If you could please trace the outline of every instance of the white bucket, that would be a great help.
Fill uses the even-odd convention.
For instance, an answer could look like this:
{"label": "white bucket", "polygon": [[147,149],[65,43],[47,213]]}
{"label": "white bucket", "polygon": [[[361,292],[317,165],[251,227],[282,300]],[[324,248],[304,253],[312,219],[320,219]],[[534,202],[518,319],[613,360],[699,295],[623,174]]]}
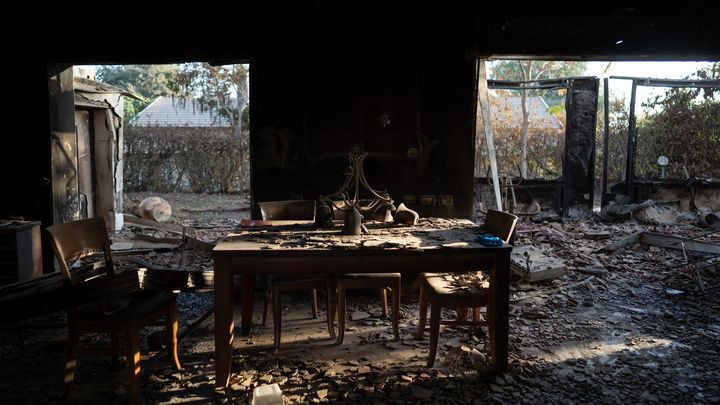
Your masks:
{"label": "white bucket", "polygon": [[274,382],[274,384],[260,386],[255,388],[253,391],[253,397],[250,405],[283,405],[283,399],[282,392],[278,384]]}

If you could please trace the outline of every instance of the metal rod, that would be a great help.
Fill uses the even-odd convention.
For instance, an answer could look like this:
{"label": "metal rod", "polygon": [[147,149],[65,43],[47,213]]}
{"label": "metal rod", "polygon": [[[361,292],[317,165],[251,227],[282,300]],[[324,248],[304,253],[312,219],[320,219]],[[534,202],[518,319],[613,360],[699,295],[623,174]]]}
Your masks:
{"label": "metal rod", "polygon": [[604,199],[608,192],[607,187],[608,181],[607,177],[608,173],[609,133],[609,79],[604,77],[604,121],[603,144],[603,156],[601,180],[601,201],[600,205],[602,209]]}
{"label": "metal rod", "polygon": [[632,85],[629,115],[627,147],[626,166],[626,177],[627,193],[631,202],[635,202],[633,188],[635,165],[636,142],[635,113],[636,94],[637,86],[637,81],[633,79]]}
{"label": "metal rod", "polygon": [[[517,80],[488,80],[488,87],[492,89],[501,88],[513,88],[522,89],[522,87],[530,89],[535,89],[548,88],[546,89],[556,88],[569,87],[571,82],[575,80],[590,79],[596,78],[592,76],[579,76],[577,77],[565,77],[554,79]],[[537,86],[521,86],[524,84],[532,84],[537,82]]]}
{"label": "metal rod", "polygon": [[695,274],[697,278],[697,281],[700,287],[702,292],[705,293],[705,291],[703,283],[702,278],[698,269],[694,266],[689,263],[687,251],[684,243],[681,243],[682,251],[685,262],[688,270]]}
{"label": "metal rod", "polygon": [[695,88],[707,88],[720,87],[720,80],[716,79],[711,79],[705,80],[699,79],[695,80],[691,79],[670,79],[648,78],[639,77],[619,76],[610,76],[610,79],[632,80],[638,83],[637,85],[649,87],[672,87]]}

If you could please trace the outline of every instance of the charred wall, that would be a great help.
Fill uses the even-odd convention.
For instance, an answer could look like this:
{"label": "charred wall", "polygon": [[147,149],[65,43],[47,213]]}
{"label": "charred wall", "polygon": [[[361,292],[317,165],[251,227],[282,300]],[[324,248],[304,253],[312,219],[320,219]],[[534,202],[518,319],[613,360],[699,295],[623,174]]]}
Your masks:
{"label": "charred wall", "polygon": [[[47,64],[172,63],[187,61],[213,61],[217,63],[258,62],[253,68],[253,127],[259,131],[266,127],[279,136],[297,136],[294,153],[304,153],[309,134],[320,133],[309,124],[335,111],[341,117],[326,125],[345,143],[335,146],[339,154],[352,137],[367,134],[367,147],[376,145],[370,137],[371,96],[363,112],[349,111],[334,101],[320,98],[343,93],[329,83],[350,88],[349,105],[364,106],[353,97],[373,92],[372,87],[387,83],[387,98],[398,86],[410,106],[416,103],[412,88],[420,89],[420,131],[432,139],[445,139],[432,152],[454,159],[472,150],[464,134],[466,106],[454,102],[444,106],[443,96],[459,101],[473,87],[462,87],[471,71],[461,60],[462,49],[474,49],[474,56],[517,55],[608,60],[713,60],[719,58],[720,31],[711,12],[681,10],[657,4],[644,8],[611,6],[591,12],[572,8],[557,9],[541,4],[526,6],[509,14],[504,4],[493,7],[484,3],[454,7],[431,4],[426,7],[384,4],[380,7],[343,2],[322,1],[292,5],[273,3],[223,8],[223,15],[238,17],[218,24],[218,9],[209,6],[193,8],[191,25],[178,28],[177,21],[188,21],[187,10],[157,3],[132,12],[132,20],[148,21],[141,32],[134,32],[130,41],[119,35],[95,35],[109,27],[126,29],[129,19],[113,4],[97,4],[89,8],[53,8],[51,17],[39,15],[37,10],[15,13],[13,20],[2,26],[3,55],[8,62],[0,66],[5,82],[6,104],[12,112],[4,122],[3,144],[0,150],[0,216],[17,214],[49,224],[52,220],[52,207],[47,72]],[[405,185],[411,172],[408,162],[383,156],[383,162],[368,160],[369,179],[376,188],[386,187],[395,194],[410,189],[431,193],[455,192],[455,182],[465,184],[464,173],[451,172],[462,165],[450,164],[439,169],[449,182],[438,186],[434,174],[412,180],[413,187]],[[292,188],[303,195],[316,184],[335,185],[345,158],[339,155],[300,162],[320,174],[312,179],[305,176]],[[279,178],[289,185],[288,168],[256,167],[255,185],[264,190],[262,198],[280,198],[270,183]],[[410,139],[418,131],[409,124],[397,132]],[[280,89],[280,83],[291,82],[288,90],[302,88],[307,94],[294,94]],[[394,101],[396,122],[404,124],[400,101]],[[373,169],[392,173],[391,179],[378,178]],[[43,21],[43,34],[35,34],[37,21]],[[456,206],[464,212],[464,198],[457,197]],[[406,166],[398,175],[385,169]],[[301,117],[312,106],[313,119]],[[322,68],[326,61],[340,70]],[[369,127],[361,128],[358,122],[367,120]],[[260,85],[264,79],[268,83],[266,92]],[[354,77],[359,73],[367,75],[369,79]],[[446,53],[429,50],[454,49]],[[256,176],[267,172],[268,180]]]}
{"label": "charred wall", "polygon": [[568,92],[566,99],[567,120],[566,125],[565,150],[563,162],[563,181],[565,185],[563,191],[563,215],[568,216],[571,207],[583,208],[592,211],[594,195],[595,139],[599,78],[574,80]]}
{"label": "charred wall", "polygon": [[387,190],[395,201],[401,202],[408,195],[452,195],[454,206],[451,215],[471,218],[473,194],[474,132],[476,63],[465,58],[464,49],[456,47],[428,53],[419,58],[398,48],[359,55],[338,56],[306,55],[307,63],[295,64],[289,72],[286,60],[272,55],[256,59],[251,77],[251,137],[252,191],[255,202],[293,198],[316,199],[319,194],[333,194],[343,182],[343,170],[348,164],[347,155],[353,145],[358,144],[369,153],[365,163],[366,178],[375,189]]}

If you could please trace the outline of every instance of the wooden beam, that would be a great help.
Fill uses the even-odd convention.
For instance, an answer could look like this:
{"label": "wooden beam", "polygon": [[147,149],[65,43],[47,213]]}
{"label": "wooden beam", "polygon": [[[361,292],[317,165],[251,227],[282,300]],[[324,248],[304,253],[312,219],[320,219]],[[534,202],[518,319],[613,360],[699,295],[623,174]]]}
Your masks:
{"label": "wooden beam", "polygon": [[163,223],[143,218],[140,218],[132,215],[124,214],[124,221],[131,224],[159,229],[177,233],[184,234],[185,232],[185,227],[177,224],[167,223]]}
{"label": "wooden beam", "polygon": [[691,251],[716,255],[720,255],[720,244],[684,238],[676,236],[649,232],[643,232],[640,236],[640,243],[659,247],[682,250],[681,242],[683,242],[687,250]]}
{"label": "wooden beam", "polygon": [[607,176],[608,176],[609,130],[609,82],[608,78],[604,78],[604,118],[603,141],[603,157],[602,166],[601,189],[601,208],[603,207],[605,198],[608,193],[608,189],[607,185],[608,181]]}
{"label": "wooden beam", "polygon": [[632,83],[630,105],[628,124],[627,144],[626,167],[626,174],[625,178],[627,190],[627,195],[630,199],[630,202],[635,202],[633,190],[633,186],[635,174],[636,135],[635,116],[635,110],[637,86],[637,81],[633,79]]}
{"label": "wooden beam", "polygon": [[490,113],[486,65],[484,60],[479,61],[478,95],[483,121],[483,127],[487,145],[488,155],[490,162],[492,176],[493,186],[495,193],[497,210],[502,211],[502,204],[499,181],[498,168],[492,130]]}
{"label": "wooden beam", "polygon": [[713,243],[685,238],[677,236],[648,232],[642,232],[631,235],[619,241],[611,243],[595,251],[595,253],[601,252],[608,253],[613,253],[618,250],[638,243],[646,245],[654,246],[673,249],[682,250],[681,242],[684,242],[686,250],[716,255],[720,255],[720,244]]}
{"label": "wooden beam", "polygon": [[640,237],[642,233],[637,233],[615,242],[613,242],[597,250],[593,253],[613,253],[619,250],[638,243],[640,242]]}

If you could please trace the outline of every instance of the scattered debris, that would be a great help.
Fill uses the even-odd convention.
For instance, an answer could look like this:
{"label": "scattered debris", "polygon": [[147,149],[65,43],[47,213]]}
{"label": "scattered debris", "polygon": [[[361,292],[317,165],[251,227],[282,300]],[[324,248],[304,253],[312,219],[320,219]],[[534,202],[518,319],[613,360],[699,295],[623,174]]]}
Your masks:
{"label": "scattered debris", "polygon": [[612,234],[610,232],[606,231],[597,231],[595,232],[589,231],[583,233],[586,239],[607,239],[611,238]]}
{"label": "scattered debris", "polygon": [[557,278],[567,274],[567,267],[561,259],[548,256],[533,246],[519,246],[514,248],[511,254],[511,269],[525,280],[531,282],[546,280]]}
{"label": "scattered debris", "polygon": [[[250,338],[236,334],[230,388],[214,389],[214,330],[212,316],[200,320],[213,306],[212,294],[182,293],[177,300],[181,326],[198,323],[193,333],[181,339],[180,356],[186,370],[172,371],[162,351],[148,353],[150,360],[143,359],[143,394],[147,403],[174,403],[189,399],[204,403],[246,403],[257,386],[278,383],[288,403],[512,403],[645,402],[674,403],[717,402],[720,398],[719,373],[716,366],[720,361],[720,326],[716,314],[720,311],[719,266],[716,261],[703,260],[710,254],[689,251],[688,263],[697,263],[704,282],[705,294],[690,273],[676,270],[687,266],[680,249],[640,243],[642,232],[673,234],[712,245],[719,243],[720,236],[686,224],[658,227],[631,222],[569,222],[563,223],[521,223],[516,246],[529,246],[563,261],[571,272],[553,280],[532,284],[514,281],[511,285],[510,322],[510,368],[505,374],[487,375],[482,373],[491,356],[486,345],[485,326],[473,331],[469,326],[441,327],[436,368],[425,368],[430,340],[414,340],[419,310],[410,277],[404,279],[400,327],[402,340],[393,340],[388,319],[383,320],[376,292],[353,297],[350,313],[363,314],[350,324],[344,345],[337,345],[328,337],[323,319],[310,319],[307,294],[288,295],[282,307],[291,313],[283,324],[283,344],[279,353],[272,352],[273,324],[255,327]],[[0,334],[0,359],[14,365],[12,373],[4,376],[0,387],[5,402],[58,402],[61,390],[46,390],[57,381],[59,373],[36,373],[37,368],[60,369],[64,360],[63,328],[25,333],[27,352],[20,355],[12,333]],[[179,268],[212,273],[212,259],[184,244],[173,250],[151,250],[129,256],[117,256],[118,263],[145,267],[174,272]],[[124,399],[125,372],[99,382],[91,376],[111,363],[108,359],[89,360],[82,357],[77,376],[85,382],[74,387],[71,401],[115,403]],[[608,231],[617,240],[637,234],[635,242],[612,252],[599,250],[609,241],[585,236]],[[210,243],[225,230],[236,228],[240,221],[203,229],[199,236]],[[140,233],[158,238],[179,237],[177,233],[145,226]],[[456,283],[487,283],[481,272],[458,277]],[[131,231],[125,228],[117,237],[131,241]],[[92,334],[84,336],[91,343],[108,337]],[[455,316],[452,310],[443,309],[443,317]],[[436,220],[428,219],[425,224],[432,227]],[[42,318],[45,323],[64,320]],[[402,226],[393,231],[402,234]]]}

